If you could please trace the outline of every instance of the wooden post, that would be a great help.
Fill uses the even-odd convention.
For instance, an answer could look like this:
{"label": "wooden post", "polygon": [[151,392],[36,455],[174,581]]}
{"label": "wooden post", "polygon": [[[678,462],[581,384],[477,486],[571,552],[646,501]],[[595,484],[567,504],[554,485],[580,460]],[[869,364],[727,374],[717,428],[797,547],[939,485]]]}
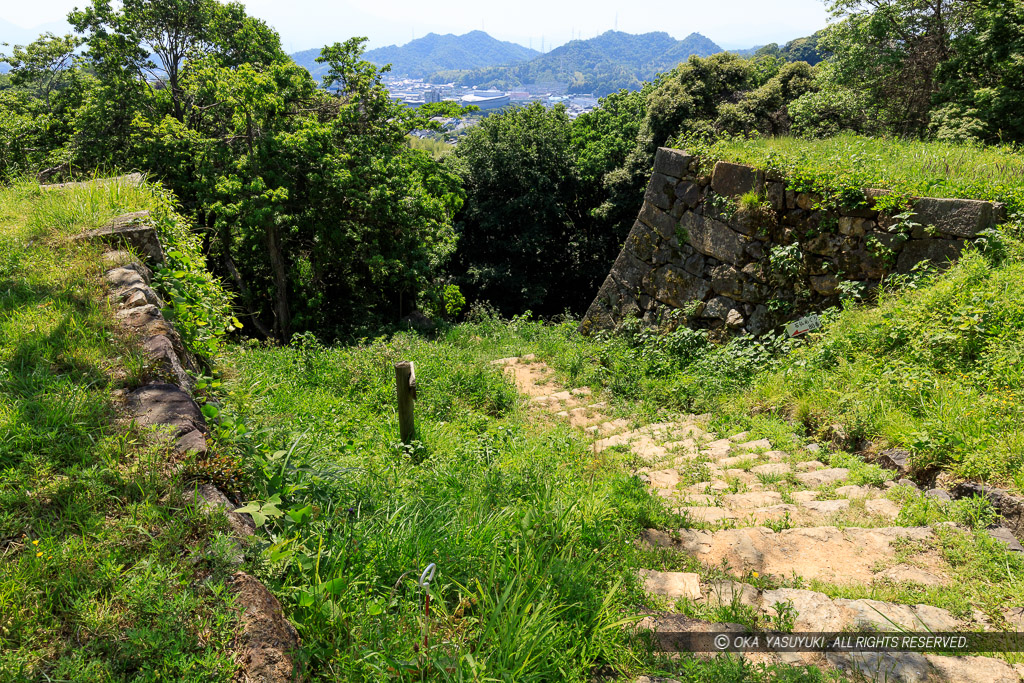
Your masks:
{"label": "wooden post", "polygon": [[416,386],[414,366],[412,362],[405,361],[395,365],[398,411],[401,441],[405,444],[411,443],[415,435],[414,410],[414,403],[416,396]]}

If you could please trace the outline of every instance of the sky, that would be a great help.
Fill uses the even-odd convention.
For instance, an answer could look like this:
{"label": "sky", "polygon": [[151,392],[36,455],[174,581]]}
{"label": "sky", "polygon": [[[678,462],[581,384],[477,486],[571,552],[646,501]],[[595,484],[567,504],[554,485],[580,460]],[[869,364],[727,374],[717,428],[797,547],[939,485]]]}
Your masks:
{"label": "sky", "polygon": [[[630,2],[619,0],[523,0],[497,3],[486,0],[377,0],[245,0],[248,13],[263,19],[281,34],[284,47],[290,52],[322,46],[357,35],[369,37],[368,48],[405,43],[430,32],[460,34],[480,28],[497,38],[541,49],[549,50],[575,37],[586,39],[612,29],[633,33],[664,31],[678,39],[698,31],[727,50],[785,41],[813,33],[827,24],[826,3],[822,0],[717,0],[645,0]],[[23,41],[28,34],[17,29],[56,29],[72,8],[86,4],[87,0],[1,0],[0,5],[0,42]]]}

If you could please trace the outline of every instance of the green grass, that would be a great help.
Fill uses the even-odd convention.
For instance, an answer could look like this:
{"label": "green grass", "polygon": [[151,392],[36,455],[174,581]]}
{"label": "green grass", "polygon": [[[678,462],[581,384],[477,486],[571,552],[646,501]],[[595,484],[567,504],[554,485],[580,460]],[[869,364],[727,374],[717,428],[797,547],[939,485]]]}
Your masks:
{"label": "green grass", "polygon": [[819,140],[781,137],[723,140],[710,145],[687,140],[676,143],[700,155],[705,163],[721,160],[749,164],[762,169],[778,171],[793,184],[817,188],[825,193],[845,188],[880,188],[911,196],[969,198],[1005,202],[1011,213],[1024,211],[1024,151],[1010,147],[974,147],[947,143],[864,137],[846,134]]}
{"label": "green grass", "polygon": [[[539,420],[490,360],[531,351],[562,357],[606,345],[580,340],[573,324],[553,325],[483,318],[451,328],[434,341],[407,334],[346,348],[323,348],[307,339],[287,348],[241,347],[224,361],[233,374],[225,415],[245,418],[251,432],[235,443],[249,450],[256,504],[268,517],[260,535],[264,546],[249,556],[301,631],[304,661],[313,680],[452,680],[589,681],[597,671],[619,671],[623,676],[664,671],[684,680],[820,680],[820,674],[799,669],[761,670],[731,662],[670,661],[652,654],[645,643],[630,636],[627,628],[652,601],[640,592],[634,572],[641,567],[666,570],[693,569],[694,560],[664,551],[646,551],[633,543],[644,527],[679,528],[686,520],[670,513],[623,465],[622,455],[610,450],[595,457],[581,434],[562,424]],[[393,364],[402,359],[416,362],[418,441],[404,450],[397,445]],[[416,585],[421,572],[433,562],[438,572],[430,588],[431,616],[425,617],[426,590]]]}
{"label": "green grass", "polygon": [[171,472],[166,452],[142,446],[141,434],[115,426],[111,392],[134,382],[144,369],[132,342],[119,335],[106,302],[97,249],[84,245],[68,245],[62,237],[121,213],[151,206],[154,195],[150,190],[122,185],[42,194],[31,183],[0,190],[0,680],[146,681],[150,680],[229,681],[236,670],[228,646],[236,624],[223,583],[232,570],[225,547],[226,521],[198,514],[181,499],[183,481]]}
{"label": "green grass", "polygon": [[796,350],[771,371],[758,375],[744,394],[731,397],[727,410],[738,416],[748,412],[769,413],[790,421],[812,437],[836,423],[845,425],[851,444],[868,438],[880,449],[890,445],[911,450],[917,470],[942,469],[962,477],[1024,488],[1024,401],[1024,366],[1024,263],[1014,257],[997,266],[977,251],[967,255],[947,273],[919,289],[884,295],[878,307],[848,309],[833,315],[813,343]]}

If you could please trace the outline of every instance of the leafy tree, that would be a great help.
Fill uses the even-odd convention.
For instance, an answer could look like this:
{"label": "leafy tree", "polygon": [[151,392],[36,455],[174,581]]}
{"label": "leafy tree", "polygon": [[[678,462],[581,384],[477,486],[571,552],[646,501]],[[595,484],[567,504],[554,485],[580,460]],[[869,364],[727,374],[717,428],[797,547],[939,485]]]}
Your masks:
{"label": "leafy tree", "polygon": [[454,247],[452,216],[461,203],[457,180],[426,153],[410,149],[405,137],[412,128],[429,127],[430,108],[420,114],[392,101],[380,80],[380,70],[361,59],[363,38],[325,48],[321,56],[330,69],[325,81],[334,93],[318,88],[306,71],[287,60],[272,60],[266,65],[225,66],[216,55],[187,61],[180,80],[183,99],[191,104],[183,122],[169,114],[156,121],[141,115],[135,119],[135,147],[146,155],[147,166],[170,178],[184,196],[192,198],[210,232],[210,247],[241,293],[255,326],[284,341],[295,331],[314,329],[324,334],[343,334],[356,325],[400,317],[430,285]]}
{"label": "leafy tree", "polygon": [[466,203],[457,219],[459,243],[453,270],[470,299],[488,300],[507,314],[518,314],[527,309],[547,313],[562,312],[574,293],[580,292],[579,269],[588,238],[576,207],[577,186],[572,155],[571,123],[563,106],[547,109],[538,102],[529,106],[486,118],[464,138],[447,160],[461,177],[466,193]]}

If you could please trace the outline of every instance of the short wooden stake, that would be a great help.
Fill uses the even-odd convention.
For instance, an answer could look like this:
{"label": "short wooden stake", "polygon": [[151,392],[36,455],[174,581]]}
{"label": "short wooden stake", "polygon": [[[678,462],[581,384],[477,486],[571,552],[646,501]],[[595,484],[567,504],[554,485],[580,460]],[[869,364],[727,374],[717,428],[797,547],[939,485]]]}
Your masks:
{"label": "short wooden stake", "polygon": [[406,361],[395,365],[397,395],[400,436],[401,441],[405,444],[411,443],[415,435],[414,406],[416,395],[416,385],[414,363]]}

